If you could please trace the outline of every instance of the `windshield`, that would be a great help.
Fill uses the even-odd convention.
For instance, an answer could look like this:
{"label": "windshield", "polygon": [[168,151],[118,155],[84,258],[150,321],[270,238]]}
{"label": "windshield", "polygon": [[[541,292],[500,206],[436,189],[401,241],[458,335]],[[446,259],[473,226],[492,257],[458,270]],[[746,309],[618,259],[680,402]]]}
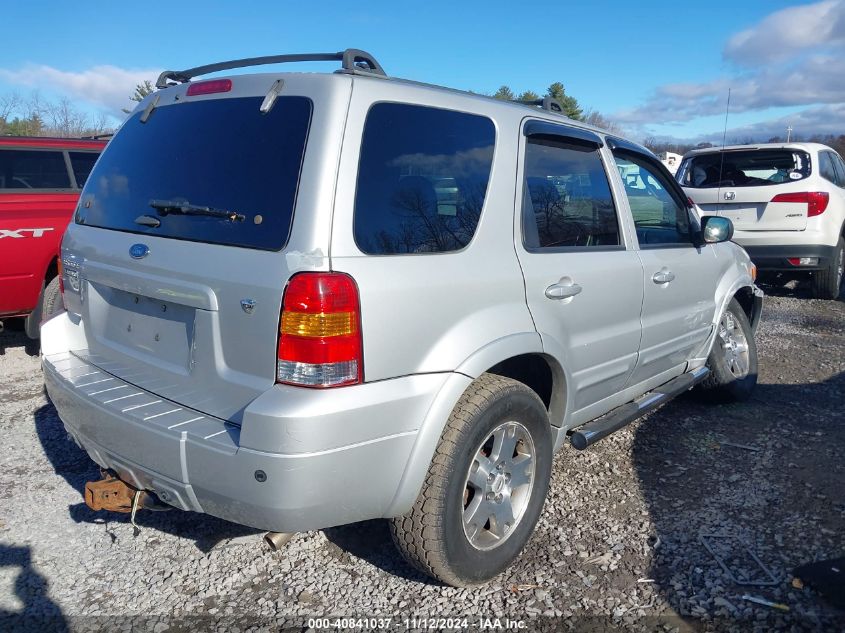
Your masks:
{"label": "windshield", "polygon": [[[287,243],[312,109],[311,101],[303,97],[279,97],[269,114],[260,113],[261,97],[206,100],[154,108],[145,123],[140,122],[141,112],[127,120],[105,151],[87,181],[76,216],[76,223],[122,231],[196,241],[269,250],[280,250]],[[150,203],[163,200],[187,207],[218,209],[244,217],[234,223],[226,214],[181,212],[162,212]],[[138,222],[140,216],[153,216]]]}
{"label": "windshield", "polygon": [[773,149],[769,150],[748,150],[717,152],[697,155],[685,159],[677,175],[678,182],[685,187],[702,188],[730,186],[735,187],[765,186],[801,180],[809,176],[811,172],[809,155],[803,151],[787,149]]}

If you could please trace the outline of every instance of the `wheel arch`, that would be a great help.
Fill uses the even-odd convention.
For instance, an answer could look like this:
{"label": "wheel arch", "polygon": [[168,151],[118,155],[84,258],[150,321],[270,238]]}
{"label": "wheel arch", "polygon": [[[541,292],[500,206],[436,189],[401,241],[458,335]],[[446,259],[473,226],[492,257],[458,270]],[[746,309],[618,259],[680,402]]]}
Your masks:
{"label": "wheel arch", "polygon": [[747,316],[752,328],[752,331],[756,331],[757,326],[761,317],[762,307],[762,295],[757,293],[762,292],[758,290],[756,294],[754,286],[742,286],[736,290],[732,297],[736,299]]}
{"label": "wheel arch", "polygon": [[485,373],[491,373],[516,380],[523,383],[537,393],[547,408],[551,424],[558,427],[562,423],[566,409],[567,393],[566,387],[567,383],[565,371],[557,360],[544,351],[541,336],[536,332],[528,332],[506,336],[477,350],[455,370],[474,379]]}
{"label": "wheel arch", "polygon": [[729,287],[728,291],[720,295],[714,315],[712,331],[700,353],[695,355],[693,361],[693,366],[703,365],[709,355],[718,333],[718,324],[731,301],[736,298],[748,318],[752,328],[752,332],[755,332],[762,315],[763,292],[754,283],[750,275],[744,274],[736,279]]}
{"label": "wheel arch", "polygon": [[55,255],[49,262],[44,274],[43,281],[45,286],[55,277],[58,275],[58,255]]}
{"label": "wheel arch", "polygon": [[491,373],[517,380],[535,391],[547,407],[550,423],[563,421],[566,404],[566,383],[565,372],[557,361],[543,352],[542,342],[537,332],[526,332],[510,335],[493,342],[476,351],[453,372],[436,396],[421,425],[413,448],[396,493],[383,516],[392,517],[402,515],[411,508],[419,493],[439,440],[451,413],[461,397],[474,380],[485,373]]}

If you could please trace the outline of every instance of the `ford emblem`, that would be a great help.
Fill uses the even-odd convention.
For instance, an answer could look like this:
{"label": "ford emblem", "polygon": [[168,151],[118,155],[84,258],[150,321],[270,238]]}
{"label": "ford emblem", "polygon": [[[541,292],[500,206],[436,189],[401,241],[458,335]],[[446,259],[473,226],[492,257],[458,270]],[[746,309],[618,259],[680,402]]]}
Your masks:
{"label": "ford emblem", "polygon": [[147,245],[138,243],[132,245],[129,250],[130,256],[135,259],[141,259],[149,254],[149,249]]}

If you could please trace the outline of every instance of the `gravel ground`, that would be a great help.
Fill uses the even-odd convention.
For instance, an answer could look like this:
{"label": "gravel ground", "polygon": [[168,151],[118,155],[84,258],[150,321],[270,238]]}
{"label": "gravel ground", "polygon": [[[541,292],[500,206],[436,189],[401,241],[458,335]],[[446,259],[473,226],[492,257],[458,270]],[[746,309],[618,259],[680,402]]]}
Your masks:
{"label": "gravel ground", "polygon": [[[162,631],[307,628],[309,616],[391,616],[394,630],[406,630],[405,617],[465,616],[472,631],[481,628],[479,618],[501,618],[499,630],[521,624],[528,630],[744,631],[845,630],[845,614],[827,605],[814,591],[791,587],[791,570],[798,564],[845,554],[845,400],[845,303],[810,300],[799,290],[767,288],[769,294],[759,335],[760,383],[750,403],[715,406],[684,396],[581,454],[567,446],[556,458],[550,495],[535,535],[519,561],[502,576],[482,588],[458,589],[434,585],[408,568],[396,555],[383,522],[374,521],[298,535],[280,552],[270,553],[261,546],[258,532],[206,516],[182,512],[140,513],[141,532],[135,535],[126,515],[90,512],[80,498],[86,480],[98,477],[95,465],[67,437],[43,391],[38,357],[12,322],[0,338],[0,427],[4,439],[0,466],[0,629],[59,630],[113,629]],[[702,533],[734,537],[714,540],[734,570],[754,564],[740,555],[740,542],[750,547],[777,580],[773,587],[744,587],[733,582],[699,541]],[[742,600],[746,593],[789,605],[788,613]]]}

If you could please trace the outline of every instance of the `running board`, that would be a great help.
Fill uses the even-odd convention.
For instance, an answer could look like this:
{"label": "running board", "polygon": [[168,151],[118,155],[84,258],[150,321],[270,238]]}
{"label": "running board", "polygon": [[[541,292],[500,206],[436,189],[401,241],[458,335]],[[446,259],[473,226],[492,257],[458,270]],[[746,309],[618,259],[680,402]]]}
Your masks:
{"label": "running board", "polygon": [[701,367],[695,370],[681,375],[653,390],[642,395],[638,399],[617,408],[600,417],[577,428],[570,436],[570,441],[573,447],[582,451],[591,445],[653,410],[677,396],[691,389],[697,384],[707,377],[710,372],[707,367]]}

